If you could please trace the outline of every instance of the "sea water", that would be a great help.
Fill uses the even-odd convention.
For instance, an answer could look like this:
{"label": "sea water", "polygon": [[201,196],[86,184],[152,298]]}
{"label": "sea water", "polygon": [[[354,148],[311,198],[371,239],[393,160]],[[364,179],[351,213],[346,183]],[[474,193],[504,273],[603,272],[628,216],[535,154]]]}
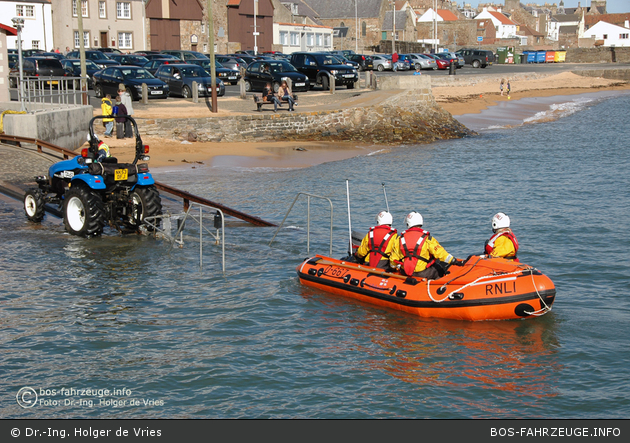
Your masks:
{"label": "sea water", "polygon": [[[85,239],[67,235],[59,221],[50,216],[39,226],[27,221],[20,206],[0,200],[0,374],[0,416],[7,418],[320,418],[627,418],[630,414],[630,350],[627,337],[630,323],[630,215],[629,94],[614,96],[570,99],[574,111],[528,125],[542,107],[506,125],[498,118],[490,130],[486,116],[471,116],[470,125],[484,118],[478,136],[417,146],[403,145],[369,155],[297,169],[205,166],[154,170],[155,179],[280,225],[299,192],[325,198],[300,196],[271,244],[276,228],[260,228],[228,217],[225,233],[225,273],[221,264],[221,247],[207,234],[201,255],[194,223],[188,223],[183,246],[146,236],[122,236],[108,229],[101,238]],[[516,321],[472,322],[419,318],[300,286],[294,269],[306,256],[329,251],[331,207],[332,202],[333,257],[346,255],[350,229],[367,230],[378,212],[389,207],[397,230],[403,230],[404,215],[413,210],[423,213],[426,227],[450,253],[460,258],[479,252],[490,233],[490,219],[498,210],[508,214],[520,244],[520,260],[537,268],[553,279],[558,293],[552,311],[542,317]]]}

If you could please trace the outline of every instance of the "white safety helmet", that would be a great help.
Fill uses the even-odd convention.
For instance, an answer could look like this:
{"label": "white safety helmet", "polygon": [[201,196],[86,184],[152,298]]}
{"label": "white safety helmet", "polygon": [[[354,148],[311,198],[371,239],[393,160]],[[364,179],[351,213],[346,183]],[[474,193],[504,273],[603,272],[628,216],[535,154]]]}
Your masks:
{"label": "white safety helmet", "polygon": [[378,225],[391,225],[393,221],[393,217],[392,216],[389,212],[385,211],[381,211],[376,217],[377,226]]}
{"label": "white safety helmet", "polygon": [[417,212],[413,211],[414,212],[411,212],[407,215],[405,220],[407,228],[411,228],[412,227],[417,226],[421,227],[423,224],[423,218],[421,214]]}
{"label": "white safety helmet", "polygon": [[496,214],[495,214],[492,219],[492,229],[495,230],[503,228],[509,228],[510,226],[510,220],[508,216],[504,213],[500,212]]}

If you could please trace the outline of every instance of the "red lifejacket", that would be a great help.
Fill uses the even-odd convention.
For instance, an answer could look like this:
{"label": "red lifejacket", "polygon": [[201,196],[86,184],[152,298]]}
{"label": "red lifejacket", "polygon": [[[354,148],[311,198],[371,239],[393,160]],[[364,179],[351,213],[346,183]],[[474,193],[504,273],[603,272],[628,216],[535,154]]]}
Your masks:
{"label": "red lifejacket", "polygon": [[398,231],[387,225],[380,225],[370,228],[369,235],[369,266],[376,267],[381,259],[388,259],[390,255],[385,252],[394,234]]}
{"label": "red lifejacket", "polygon": [[486,254],[491,254],[494,248],[494,244],[499,237],[504,236],[508,237],[512,242],[514,246],[515,252],[513,256],[507,256],[503,258],[517,260],[517,254],[519,246],[516,238],[514,234],[510,230],[495,234],[486,242],[485,246],[485,250]]}
{"label": "red lifejacket", "polygon": [[[419,259],[429,264],[429,260],[420,256],[422,249],[424,243],[429,236],[429,232],[417,227],[412,227],[403,232],[400,237],[400,251],[404,253],[403,262],[403,269],[405,274],[409,276],[413,275],[418,261]],[[410,244],[412,249],[408,248]]]}

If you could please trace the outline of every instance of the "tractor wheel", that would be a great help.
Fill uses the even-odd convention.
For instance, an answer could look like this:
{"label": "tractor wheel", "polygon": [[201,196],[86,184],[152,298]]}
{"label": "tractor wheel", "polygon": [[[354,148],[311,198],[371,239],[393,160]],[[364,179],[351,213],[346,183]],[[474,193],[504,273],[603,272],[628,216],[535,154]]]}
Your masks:
{"label": "tractor wheel", "polygon": [[322,86],[322,88],[325,90],[323,91],[328,91],[330,88],[329,82],[329,78],[326,76],[322,76],[321,80]]}
{"label": "tractor wheel", "polygon": [[184,86],[182,90],[182,97],[186,99],[190,98],[192,94],[190,89],[188,86]]}
{"label": "tractor wheel", "polygon": [[36,188],[32,188],[27,190],[24,197],[24,207],[27,217],[30,221],[40,223],[43,219],[45,214],[44,203],[44,196],[42,190]]}
{"label": "tractor wheel", "polygon": [[[128,220],[128,225],[133,228],[137,229],[143,224],[146,217],[151,217],[161,215],[162,211],[161,199],[157,187],[153,186],[141,187],[136,187],[131,193],[133,208]],[[160,226],[160,220],[158,218],[152,222],[156,226]],[[148,231],[153,231],[152,227],[146,225]]]}
{"label": "tractor wheel", "polygon": [[63,210],[64,224],[67,230],[70,234],[85,237],[96,236],[101,234],[106,223],[106,218],[105,207],[101,198],[97,193],[83,186],[77,186],[71,188],[66,194],[64,198]]}
{"label": "tractor wheel", "polygon": [[248,92],[252,92],[252,86],[250,82],[246,80],[245,83],[245,91]]}

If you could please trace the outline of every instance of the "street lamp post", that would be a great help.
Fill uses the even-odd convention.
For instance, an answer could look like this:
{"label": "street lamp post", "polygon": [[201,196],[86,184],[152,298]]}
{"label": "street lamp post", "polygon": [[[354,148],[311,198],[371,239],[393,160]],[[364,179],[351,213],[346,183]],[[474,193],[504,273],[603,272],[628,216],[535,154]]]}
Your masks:
{"label": "street lamp post", "polygon": [[12,21],[14,25],[17,30],[17,45],[18,55],[19,77],[19,98],[21,105],[21,111],[25,111],[24,96],[23,71],[22,54],[22,50],[21,31],[24,25],[24,19],[20,17],[13,17]]}
{"label": "street lamp post", "polygon": [[354,1],[355,7],[355,53],[358,53],[358,19],[357,4],[357,0]]}
{"label": "street lamp post", "polygon": [[254,29],[253,33],[254,39],[254,55],[257,55],[258,51],[257,40],[257,36],[258,36],[256,20],[257,20],[258,8],[258,0],[254,0]]}

